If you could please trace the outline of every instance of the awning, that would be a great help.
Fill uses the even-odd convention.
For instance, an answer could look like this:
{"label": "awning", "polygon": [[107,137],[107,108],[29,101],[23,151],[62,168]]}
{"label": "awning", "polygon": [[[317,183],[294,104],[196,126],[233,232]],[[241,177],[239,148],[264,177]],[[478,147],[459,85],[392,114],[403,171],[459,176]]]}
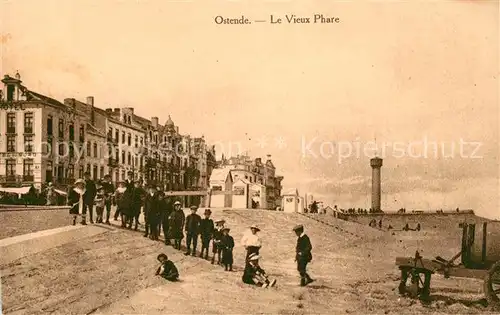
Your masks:
{"label": "awning", "polygon": [[0,192],[4,192],[9,193],[21,195],[23,194],[27,194],[30,190],[31,187],[22,187],[18,188],[10,187],[0,187]]}

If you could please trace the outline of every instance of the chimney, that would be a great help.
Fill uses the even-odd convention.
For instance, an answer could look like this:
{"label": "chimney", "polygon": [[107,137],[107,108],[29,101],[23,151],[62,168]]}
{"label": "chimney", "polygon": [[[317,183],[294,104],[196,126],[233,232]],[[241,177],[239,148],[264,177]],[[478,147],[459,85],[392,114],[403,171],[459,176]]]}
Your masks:
{"label": "chimney", "polygon": [[271,161],[271,155],[269,154],[267,154],[267,161]]}
{"label": "chimney", "polygon": [[114,113],[120,113],[120,108],[114,108]]}
{"label": "chimney", "polygon": [[256,164],[261,164],[262,160],[261,158],[256,158],[255,160]]}
{"label": "chimney", "polygon": [[372,169],[372,209],[378,212],[381,210],[381,168],[383,164],[383,159],[376,157],[370,160],[370,165]]}
{"label": "chimney", "polygon": [[151,126],[152,124],[153,128],[157,128],[158,127],[158,123],[159,121],[158,117],[152,117],[151,120]]}
{"label": "chimney", "polygon": [[88,96],[87,99],[87,105],[93,107],[94,105],[94,97],[92,96]]}
{"label": "chimney", "polygon": [[106,110],[106,113],[111,114],[113,113],[113,109],[111,108],[106,108],[105,112]]}

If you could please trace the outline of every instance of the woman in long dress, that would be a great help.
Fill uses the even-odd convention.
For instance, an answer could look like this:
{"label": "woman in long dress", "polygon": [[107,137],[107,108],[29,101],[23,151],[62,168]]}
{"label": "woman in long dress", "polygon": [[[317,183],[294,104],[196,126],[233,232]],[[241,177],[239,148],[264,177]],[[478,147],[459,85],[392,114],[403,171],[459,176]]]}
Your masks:
{"label": "woman in long dress", "polygon": [[73,217],[73,225],[76,225],[76,220],[78,215],[82,214],[82,220],[81,224],[86,226],[86,221],[85,214],[83,214],[84,203],[83,196],[85,193],[85,181],[82,179],[77,179],[74,184],[74,188],[69,192],[68,199],[68,205],[71,206],[69,212]]}

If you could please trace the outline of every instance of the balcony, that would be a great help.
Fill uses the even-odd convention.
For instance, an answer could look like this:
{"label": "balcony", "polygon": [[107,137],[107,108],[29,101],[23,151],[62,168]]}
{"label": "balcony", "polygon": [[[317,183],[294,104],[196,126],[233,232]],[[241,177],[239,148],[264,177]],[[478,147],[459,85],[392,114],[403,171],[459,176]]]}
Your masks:
{"label": "balcony", "polygon": [[108,164],[107,165],[112,168],[114,168],[118,167],[119,163],[117,159],[113,158],[109,158],[108,160]]}
{"label": "balcony", "polygon": [[33,182],[34,180],[34,176],[32,175],[23,175],[23,182]]}
{"label": "balcony", "polygon": [[25,127],[24,130],[24,134],[33,134],[33,127]]}
{"label": "balcony", "polygon": [[16,134],[16,128],[14,127],[7,127],[6,134]]}
{"label": "balcony", "polygon": [[15,175],[9,175],[5,176],[5,182],[10,183],[16,182],[17,180],[17,176]]}

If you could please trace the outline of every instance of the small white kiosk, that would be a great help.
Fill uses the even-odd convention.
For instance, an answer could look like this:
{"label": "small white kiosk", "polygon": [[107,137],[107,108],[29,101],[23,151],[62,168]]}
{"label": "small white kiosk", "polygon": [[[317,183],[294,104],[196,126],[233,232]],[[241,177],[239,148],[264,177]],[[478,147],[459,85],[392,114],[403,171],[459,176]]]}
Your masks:
{"label": "small white kiosk", "polygon": [[294,213],[298,212],[302,213],[303,211],[304,204],[304,200],[301,196],[300,198],[297,188],[292,188],[294,189],[289,189],[285,191],[282,195],[282,206],[283,212]]}

